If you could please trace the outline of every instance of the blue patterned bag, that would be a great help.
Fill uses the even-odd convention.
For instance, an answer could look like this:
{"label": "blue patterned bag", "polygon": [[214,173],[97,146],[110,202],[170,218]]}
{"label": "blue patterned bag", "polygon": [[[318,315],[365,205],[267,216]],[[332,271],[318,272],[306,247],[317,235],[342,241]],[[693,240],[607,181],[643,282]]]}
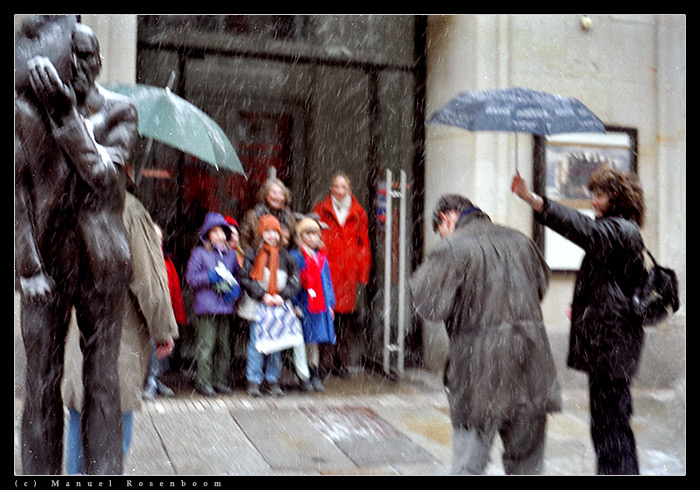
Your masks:
{"label": "blue patterned bag", "polygon": [[255,344],[256,350],[261,353],[267,355],[271,353],[281,351],[304,343],[302,328],[301,323],[297,317],[292,307],[286,304],[282,306],[268,306],[262,303],[257,310],[254,326]]}

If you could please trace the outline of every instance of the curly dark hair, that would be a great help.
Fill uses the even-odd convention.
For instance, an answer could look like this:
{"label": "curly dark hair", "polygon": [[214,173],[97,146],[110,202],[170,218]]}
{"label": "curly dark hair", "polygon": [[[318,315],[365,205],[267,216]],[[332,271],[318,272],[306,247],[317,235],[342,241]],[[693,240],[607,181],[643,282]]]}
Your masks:
{"label": "curly dark hair", "polygon": [[608,166],[601,166],[592,172],[588,185],[588,189],[593,192],[602,192],[608,196],[610,205],[606,212],[606,216],[615,216],[635,221],[641,227],[644,223],[645,208],[644,199],[644,193],[637,176],[633,173],[616,170]]}

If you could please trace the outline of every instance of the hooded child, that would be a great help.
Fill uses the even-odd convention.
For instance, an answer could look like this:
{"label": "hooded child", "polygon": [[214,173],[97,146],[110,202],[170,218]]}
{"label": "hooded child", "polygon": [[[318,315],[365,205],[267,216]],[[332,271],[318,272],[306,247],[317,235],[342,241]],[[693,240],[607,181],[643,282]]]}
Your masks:
{"label": "hooded child", "polygon": [[240,269],[235,253],[228,245],[230,230],[229,225],[221,214],[211,212],[206,215],[199,234],[202,245],[195,247],[188,262],[186,273],[186,281],[194,290],[194,312],[196,316],[197,340],[197,370],[195,384],[197,391],[206,396],[213,396],[217,392],[229,395],[232,391],[229,385],[228,377],[231,354],[230,345],[230,322],[236,307],[236,301],[240,295],[239,277]]}

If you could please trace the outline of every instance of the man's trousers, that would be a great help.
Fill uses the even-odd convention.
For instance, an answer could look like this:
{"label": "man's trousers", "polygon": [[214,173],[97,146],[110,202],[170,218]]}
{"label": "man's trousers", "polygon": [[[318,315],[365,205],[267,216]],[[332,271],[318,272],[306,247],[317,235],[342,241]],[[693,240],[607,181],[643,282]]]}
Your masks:
{"label": "man's trousers", "polygon": [[501,421],[482,428],[458,426],[454,428],[453,437],[453,450],[452,473],[460,475],[469,474],[479,475],[483,473],[487,464],[496,433],[500,435],[504,446],[503,463],[507,475],[536,475],[542,472],[545,442],[546,415],[544,412],[535,414],[522,414],[507,421]]}

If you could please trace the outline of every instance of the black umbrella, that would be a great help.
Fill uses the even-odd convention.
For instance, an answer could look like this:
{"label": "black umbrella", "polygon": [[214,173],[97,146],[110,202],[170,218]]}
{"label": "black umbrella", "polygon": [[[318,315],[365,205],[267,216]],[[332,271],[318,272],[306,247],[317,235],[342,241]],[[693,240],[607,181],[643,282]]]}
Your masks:
{"label": "black umbrella", "polygon": [[[519,87],[511,87],[503,89],[465,92],[452,99],[429,118],[427,122],[456,126],[472,131],[504,131],[517,132],[541,135],[576,132],[605,132],[605,124],[589,109],[576,99]],[[517,167],[517,138],[516,140],[516,169]]]}

